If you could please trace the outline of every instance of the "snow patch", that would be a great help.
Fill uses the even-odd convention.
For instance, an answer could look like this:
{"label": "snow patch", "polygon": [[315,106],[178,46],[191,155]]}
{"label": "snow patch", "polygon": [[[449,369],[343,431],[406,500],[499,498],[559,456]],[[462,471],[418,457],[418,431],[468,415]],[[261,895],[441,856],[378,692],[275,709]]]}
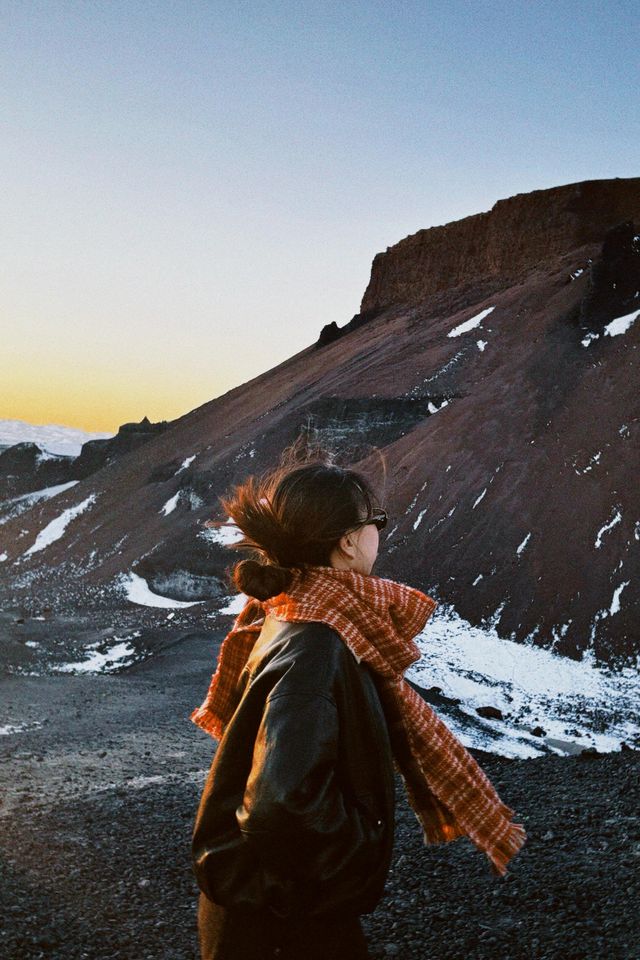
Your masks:
{"label": "snow patch", "polygon": [[447,336],[450,337],[456,337],[480,325],[483,319],[491,313],[495,308],[493,305],[470,318],[450,331]]}
{"label": "snow patch", "polygon": [[[640,317],[640,312],[635,311],[615,319],[604,327],[602,335],[614,336],[621,335],[627,332],[635,321]],[[598,339],[601,335],[591,332],[581,341],[582,345],[586,347],[594,340]]]}
{"label": "snow patch", "polygon": [[6,500],[3,506],[6,511],[5,515],[0,518],[0,525],[4,524],[10,519],[16,518],[28,510],[36,503],[40,500],[51,498],[64,491],[72,487],[80,481],[74,480],[65,483],[56,485],[36,491],[34,491]]}
{"label": "snow patch", "polygon": [[187,488],[186,492],[186,496],[188,500],[190,510],[198,510],[202,505],[203,507],[205,501],[191,488]]}
{"label": "snow patch", "polygon": [[128,642],[116,637],[112,638],[119,641],[102,653],[95,650],[91,651],[88,659],[74,663],[59,665],[55,667],[55,672],[66,673],[104,673],[114,671],[136,655],[136,649]]}
{"label": "snow patch", "polygon": [[[580,661],[571,660],[544,649],[500,638],[493,628],[474,627],[449,608],[439,607],[416,640],[422,654],[421,660],[409,668],[406,677],[424,687],[438,686],[445,696],[461,700],[457,708],[447,708],[445,721],[465,745],[509,757],[533,757],[542,754],[541,743],[551,740],[546,747],[560,753],[574,752],[576,747],[593,746],[604,752],[618,749],[622,740],[630,744],[640,736],[640,674],[637,669],[626,668],[619,672],[595,666],[589,653]],[[503,712],[505,720],[483,719],[476,712],[476,707],[493,705]],[[539,725],[545,730],[545,738],[534,736],[530,730]],[[554,741],[574,741],[573,749],[558,747]]]}
{"label": "snow patch", "polygon": [[192,455],[184,460],[174,475],[176,476],[188,468],[190,464],[194,461],[197,455]]}
{"label": "snow patch", "polygon": [[[234,462],[238,462],[238,461],[246,456],[250,458],[254,457],[256,452],[254,447],[252,443],[244,444],[234,458]],[[375,397],[375,394],[371,395]]]}
{"label": "snow patch", "polygon": [[565,624],[561,625],[557,627],[553,626],[551,631],[553,639],[553,642],[550,648],[551,651],[554,651],[559,641],[565,636],[570,625],[573,619],[571,619]]}
{"label": "snow patch", "polygon": [[426,509],[423,509],[419,514],[416,520],[413,524],[413,530],[416,530],[419,525],[421,522],[426,512]]}
{"label": "snow patch", "polygon": [[29,500],[36,501],[42,499],[49,499],[77,484],[80,480],[72,480],[67,482],[22,495],[7,502],[14,503],[25,500]]}
{"label": "snow patch", "polygon": [[120,574],[115,581],[124,592],[128,600],[138,605],[161,608],[174,608],[189,607],[205,601],[181,601],[156,594],[151,591],[145,579],[133,572]]}
{"label": "snow patch", "polygon": [[423,389],[425,384],[427,384],[436,379],[446,372],[460,359],[464,356],[465,352],[464,350],[459,350],[447,363],[432,375],[423,379],[422,383],[415,385],[409,393],[409,396],[415,396]]}
{"label": "snow patch", "polygon": [[59,459],[58,455],[50,453],[46,450],[40,449],[39,453],[36,456],[35,460],[38,467],[41,463],[53,460]]}
{"label": "snow patch", "polygon": [[615,319],[605,326],[604,331],[604,335],[614,336],[624,334],[640,316],[640,312],[635,311],[631,313]]}
{"label": "snow patch", "polygon": [[170,514],[176,508],[180,495],[180,490],[165,503],[159,512],[166,516]]}
{"label": "snow patch", "polygon": [[0,726],[0,736],[9,735],[35,729],[42,726],[42,722],[38,721],[18,721],[14,723],[10,723]]}
{"label": "snow patch", "polygon": [[629,585],[630,581],[625,581],[618,587],[615,589],[610,609],[609,610],[609,615],[613,615],[618,612],[619,612],[620,608],[619,597],[625,587]]}
{"label": "snow patch", "polygon": [[407,515],[413,510],[417,503],[419,497],[426,487],[429,481],[425,481],[422,485],[419,490],[414,496],[412,500],[406,510],[404,515]]}
{"label": "snow patch", "polygon": [[517,548],[517,555],[521,554],[525,548],[532,534],[529,532]]}
{"label": "snow patch", "polygon": [[598,463],[601,457],[601,450],[591,457],[588,465],[581,470],[575,467],[575,462],[574,467],[575,471],[578,475],[583,474],[592,470],[594,465]]}
{"label": "snow patch", "polygon": [[225,523],[217,527],[207,527],[201,532],[200,536],[212,542],[224,545],[230,545],[235,543],[242,539],[244,535],[236,525],[230,516]]}
{"label": "snow patch", "polygon": [[73,519],[81,514],[95,502],[96,498],[96,494],[92,493],[80,503],[73,507],[69,508],[49,523],[38,535],[35,542],[25,553],[26,556],[44,549],[52,543],[61,538],[64,534],[67,526]]}
{"label": "snow patch", "polygon": [[601,547],[602,541],[602,534],[613,528],[617,523],[621,522],[622,518],[621,514],[619,509],[617,509],[616,514],[612,520],[607,524],[606,524],[598,531],[594,545],[596,549]]}
{"label": "snow patch", "polygon": [[219,610],[217,614],[232,615],[237,616],[243,609],[246,603],[249,598],[242,593],[229,597],[227,605]]}
{"label": "snow patch", "polygon": [[472,507],[474,510],[478,503],[482,500],[486,493],[488,488],[485,487],[481,494],[478,497],[474,503]]}

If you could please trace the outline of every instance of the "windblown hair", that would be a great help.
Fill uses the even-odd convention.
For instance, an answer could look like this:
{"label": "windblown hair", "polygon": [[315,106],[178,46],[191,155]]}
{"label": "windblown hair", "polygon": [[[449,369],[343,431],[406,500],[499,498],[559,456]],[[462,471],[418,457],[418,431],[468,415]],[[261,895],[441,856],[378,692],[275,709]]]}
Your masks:
{"label": "windblown hair", "polygon": [[[337,466],[322,458],[317,457],[304,463],[287,464],[259,476],[250,476],[229,494],[220,498],[221,506],[243,534],[243,538],[231,546],[249,551],[253,556],[237,563],[232,570],[232,578],[238,590],[262,601],[285,591],[291,582],[293,570],[315,565],[330,565],[330,554],[344,533],[358,526],[377,505],[377,498],[369,482],[356,471]],[[219,526],[220,522],[208,521],[207,526]]]}

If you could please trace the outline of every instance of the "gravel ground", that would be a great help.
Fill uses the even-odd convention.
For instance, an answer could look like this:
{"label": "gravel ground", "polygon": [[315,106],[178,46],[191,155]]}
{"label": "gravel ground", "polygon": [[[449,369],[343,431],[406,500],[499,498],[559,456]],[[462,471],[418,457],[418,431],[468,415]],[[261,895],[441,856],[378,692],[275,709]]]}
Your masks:
{"label": "gravel ground", "polygon": [[[39,726],[0,738],[3,801],[0,811],[3,906],[0,953],[3,960],[81,960],[197,960],[196,907],[198,892],[190,865],[191,826],[215,743],[188,721],[188,713],[204,697],[220,635],[191,631],[151,658],[119,674],[100,676],[7,677],[0,680],[1,724],[17,715]],[[640,960],[640,936],[637,920],[640,856],[640,751],[626,750],[613,754],[550,755],[530,760],[508,760],[473,751],[505,801],[515,809],[530,838],[504,879],[492,877],[487,859],[466,838],[440,846],[424,846],[416,819],[397,780],[396,846],[386,893],[375,912],[362,918],[373,956],[428,960],[600,960]]]}

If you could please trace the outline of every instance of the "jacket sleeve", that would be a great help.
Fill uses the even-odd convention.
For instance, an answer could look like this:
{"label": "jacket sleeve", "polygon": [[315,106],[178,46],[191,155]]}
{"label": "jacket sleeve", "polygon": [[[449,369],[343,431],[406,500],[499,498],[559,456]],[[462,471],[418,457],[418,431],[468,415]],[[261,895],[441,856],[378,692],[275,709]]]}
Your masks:
{"label": "jacket sleeve", "polygon": [[318,897],[330,908],[332,902],[346,905],[351,897],[357,897],[369,872],[374,867],[382,824],[372,819],[366,810],[344,796],[338,777],[339,720],[337,706],[330,697],[321,693],[287,692],[274,695],[267,699],[255,743],[252,764],[241,805],[237,808],[236,817],[244,842],[251,849],[260,869],[265,903],[279,916],[304,915],[307,906],[318,912]]}

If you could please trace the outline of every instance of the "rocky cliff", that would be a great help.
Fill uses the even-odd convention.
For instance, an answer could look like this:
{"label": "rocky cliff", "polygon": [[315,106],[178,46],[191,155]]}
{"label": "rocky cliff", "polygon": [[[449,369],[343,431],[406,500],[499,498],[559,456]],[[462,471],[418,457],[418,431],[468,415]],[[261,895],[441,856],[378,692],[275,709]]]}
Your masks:
{"label": "rocky cliff", "polygon": [[475,284],[488,280],[512,282],[570,250],[601,241],[607,230],[625,220],[640,222],[640,178],[582,182],[515,196],[497,202],[491,210],[444,225],[418,231],[376,255],[373,261],[370,281],[361,303],[361,315],[391,307],[416,306],[435,293],[465,284]]}

